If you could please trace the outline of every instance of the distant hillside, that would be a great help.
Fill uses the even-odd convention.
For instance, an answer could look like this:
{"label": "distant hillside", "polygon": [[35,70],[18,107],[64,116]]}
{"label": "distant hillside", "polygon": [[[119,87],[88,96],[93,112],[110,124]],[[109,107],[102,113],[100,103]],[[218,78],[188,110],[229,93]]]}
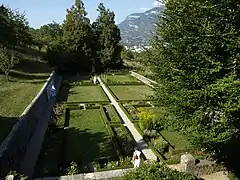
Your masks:
{"label": "distant hillside", "polygon": [[122,22],[118,25],[119,29],[121,30],[122,44],[129,47],[138,46],[146,46],[148,42],[151,38],[152,34],[155,30],[157,17],[163,11],[164,7],[165,6],[159,6],[161,7],[156,7],[147,11],[143,13],[135,13],[131,14]]}

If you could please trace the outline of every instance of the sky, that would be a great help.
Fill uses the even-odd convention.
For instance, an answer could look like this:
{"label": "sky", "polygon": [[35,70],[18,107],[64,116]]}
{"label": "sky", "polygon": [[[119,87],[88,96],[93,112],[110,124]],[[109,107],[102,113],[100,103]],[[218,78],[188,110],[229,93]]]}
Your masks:
{"label": "sky", "polygon": [[[66,9],[71,7],[74,3],[74,0],[0,0],[0,5],[3,4],[13,9],[18,9],[21,13],[25,12],[26,16],[31,27],[38,28],[43,25],[50,23],[54,21],[58,23],[62,23],[65,17],[66,13]],[[143,12],[156,6],[159,6],[160,2],[159,4],[156,0],[84,0],[85,7],[89,17],[91,21],[94,21],[98,15],[98,13],[96,10],[100,2],[103,2],[106,7],[115,12],[116,18],[116,23],[118,24],[124,20],[129,14],[134,13]]]}

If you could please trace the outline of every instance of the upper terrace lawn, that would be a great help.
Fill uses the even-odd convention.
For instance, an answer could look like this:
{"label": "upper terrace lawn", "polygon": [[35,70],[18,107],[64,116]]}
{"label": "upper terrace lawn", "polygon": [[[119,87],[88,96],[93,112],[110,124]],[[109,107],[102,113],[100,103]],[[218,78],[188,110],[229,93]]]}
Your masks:
{"label": "upper terrace lawn", "polygon": [[24,110],[37,94],[51,73],[51,69],[48,64],[41,60],[40,53],[30,49],[19,49],[19,52],[15,52],[18,54],[20,61],[10,73],[9,78],[9,82],[4,75],[0,74],[0,144],[9,133],[21,114]]}
{"label": "upper terrace lawn", "polygon": [[135,82],[140,82],[135,78],[133,77],[128,74],[126,75],[102,75],[103,80],[107,83],[122,83],[122,84],[126,83]]}
{"label": "upper terrace lawn", "polygon": [[129,85],[125,85],[123,86],[109,86],[113,93],[115,94],[119,101],[120,100],[144,100],[148,99],[150,98],[148,97],[153,95],[153,90],[149,87],[145,85]]}
{"label": "upper terrace lawn", "polygon": [[82,102],[99,101],[108,101],[108,99],[104,92],[103,91],[100,86],[72,86],[69,93],[68,100],[66,101],[71,102]]}

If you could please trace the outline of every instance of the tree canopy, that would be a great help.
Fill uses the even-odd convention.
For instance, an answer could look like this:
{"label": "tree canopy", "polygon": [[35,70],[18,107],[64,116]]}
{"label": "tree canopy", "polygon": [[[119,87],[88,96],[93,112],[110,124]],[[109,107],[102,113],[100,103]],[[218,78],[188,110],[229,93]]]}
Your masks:
{"label": "tree canopy", "polygon": [[229,158],[234,161],[237,151],[233,146],[239,144],[240,137],[239,130],[240,95],[239,66],[239,49],[240,27],[239,23],[240,19],[240,10],[238,2],[231,0],[226,1],[222,0],[218,1],[184,0],[169,0],[165,2],[165,9],[157,24],[157,34],[153,41],[150,59],[155,75],[161,85],[158,88],[155,95],[157,101],[168,109],[169,113],[176,117],[172,120],[172,124],[184,133],[187,133],[191,137],[193,144],[210,152],[222,159]]}

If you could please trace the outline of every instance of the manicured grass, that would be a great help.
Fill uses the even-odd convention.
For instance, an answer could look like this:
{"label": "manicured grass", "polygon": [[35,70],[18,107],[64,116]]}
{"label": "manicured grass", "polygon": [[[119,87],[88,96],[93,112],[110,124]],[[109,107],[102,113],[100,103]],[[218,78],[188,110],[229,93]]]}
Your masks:
{"label": "manicured grass", "polygon": [[72,86],[69,93],[68,100],[66,101],[71,102],[82,102],[99,101],[107,101],[108,99],[106,95],[104,93],[100,86]]}
{"label": "manicured grass", "polygon": [[162,136],[165,138],[166,138],[167,141],[174,146],[174,150],[180,150],[178,151],[183,150],[187,150],[191,148],[190,142],[189,141],[187,137],[182,135],[179,133],[175,131],[171,131],[163,130],[165,131],[161,131]]}
{"label": "manicured grass", "polygon": [[180,163],[180,159],[181,155],[187,152],[188,152],[192,153],[194,150],[194,148],[192,147],[188,138],[175,131],[171,131],[163,130],[162,132],[161,130],[161,135],[165,138],[167,142],[171,144],[174,148],[170,147],[170,152],[165,153],[164,156],[167,158],[166,163],[169,164],[176,164]]}
{"label": "manicured grass", "polygon": [[107,83],[124,83],[122,84],[126,83],[135,82],[140,82],[135,78],[133,77],[128,74],[126,75],[102,75],[103,80]]}
{"label": "manicured grass", "polygon": [[109,86],[109,87],[112,91],[117,97],[120,100],[142,100],[149,99],[148,95],[149,96],[151,96],[153,95],[153,91],[150,87],[143,85],[137,86],[139,85],[132,85],[134,86],[129,85],[126,85],[122,86]]}
{"label": "manicured grass", "polygon": [[101,157],[116,157],[116,152],[112,144],[111,140],[104,123],[99,109],[90,109],[88,110],[83,110],[79,111],[75,110],[70,112],[70,122],[69,127],[66,131],[65,142],[65,160],[68,162],[74,161],[83,166],[87,164],[88,162],[92,162]]}

